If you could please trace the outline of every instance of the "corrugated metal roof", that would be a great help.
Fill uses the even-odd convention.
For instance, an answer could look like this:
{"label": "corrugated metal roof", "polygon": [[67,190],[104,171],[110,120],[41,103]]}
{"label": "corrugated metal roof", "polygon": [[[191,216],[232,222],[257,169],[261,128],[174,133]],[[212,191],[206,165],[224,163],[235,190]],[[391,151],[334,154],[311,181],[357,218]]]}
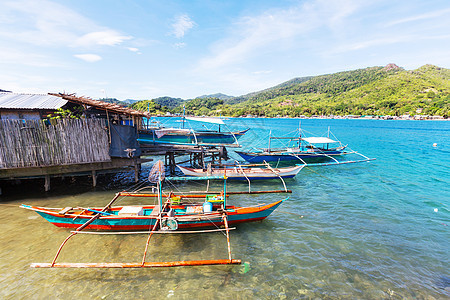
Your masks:
{"label": "corrugated metal roof", "polygon": [[60,97],[55,96],[51,95],[41,94],[26,94],[10,93],[0,92],[0,108],[11,109],[56,109],[60,108],[65,105],[68,101]]}

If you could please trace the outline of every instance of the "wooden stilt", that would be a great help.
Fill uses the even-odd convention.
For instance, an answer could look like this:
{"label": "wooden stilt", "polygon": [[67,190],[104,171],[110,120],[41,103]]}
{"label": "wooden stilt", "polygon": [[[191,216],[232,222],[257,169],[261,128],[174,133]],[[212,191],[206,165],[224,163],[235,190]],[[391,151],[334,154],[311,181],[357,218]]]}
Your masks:
{"label": "wooden stilt", "polygon": [[201,160],[200,165],[203,167],[201,168],[205,168],[204,160],[205,156],[204,149],[202,146],[201,151]]}
{"label": "wooden stilt", "polygon": [[135,163],[134,167],[134,171],[135,183],[139,182],[139,168],[138,164]]}
{"label": "wooden stilt", "polygon": [[174,174],[175,172],[175,164],[176,166],[175,159],[175,154],[174,152],[170,152],[169,157],[169,165],[171,174]]}
{"label": "wooden stilt", "polygon": [[45,179],[44,188],[47,193],[50,189],[50,175],[45,175]]}
{"label": "wooden stilt", "polygon": [[96,187],[97,183],[97,178],[96,171],[94,170],[92,170],[92,175],[93,187]]}

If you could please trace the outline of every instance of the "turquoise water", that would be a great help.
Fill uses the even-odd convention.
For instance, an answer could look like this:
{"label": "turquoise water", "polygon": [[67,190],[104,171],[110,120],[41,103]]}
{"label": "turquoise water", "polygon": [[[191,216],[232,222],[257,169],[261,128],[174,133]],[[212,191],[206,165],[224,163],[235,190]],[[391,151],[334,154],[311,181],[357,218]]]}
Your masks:
{"label": "turquoise water", "polygon": [[[301,120],[301,129],[319,134],[326,133],[328,127],[345,144],[369,157],[377,158],[374,162],[303,169],[294,179],[285,181],[293,192],[288,200],[263,222],[244,224],[231,232],[232,256],[247,262],[246,266],[195,267],[190,268],[119,270],[29,269],[31,262],[50,262],[68,231],[49,224],[32,212],[16,208],[21,203],[54,207],[82,205],[101,206],[108,202],[116,192],[131,184],[130,174],[120,174],[116,183],[103,182],[95,191],[88,184],[67,183],[46,194],[36,187],[26,188],[27,182],[16,188],[16,193],[2,196],[0,266],[3,271],[0,275],[0,297],[8,299],[49,297],[63,299],[86,298],[117,299],[130,298],[217,299],[278,298],[282,299],[321,298],[381,299],[390,298],[446,299],[450,297],[450,232],[450,170],[450,122],[437,121],[325,120]],[[131,262],[140,261],[147,236],[76,236],[63,250],[59,262]],[[218,259],[227,257],[225,236],[216,234],[157,237],[152,240],[148,261],[191,259]],[[270,129],[273,135],[286,135],[299,127],[299,119],[240,119],[225,121],[234,129],[252,128],[239,142],[244,145],[267,146],[266,138]],[[234,197],[235,204],[244,205],[274,201],[286,195],[247,196]],[[252,189],[281,189],[282,183],[275,181],[264,181],[252,185]],[[231,190],[247,190],[246,183],[230,183]],[[202,189],[204,186],[183,184],[178,189]]]}

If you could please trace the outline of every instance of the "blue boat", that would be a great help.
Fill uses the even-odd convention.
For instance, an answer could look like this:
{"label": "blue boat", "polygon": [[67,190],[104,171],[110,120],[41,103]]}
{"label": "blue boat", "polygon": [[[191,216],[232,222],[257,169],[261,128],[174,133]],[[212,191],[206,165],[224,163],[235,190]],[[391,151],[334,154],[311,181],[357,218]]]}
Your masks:
{"label": "blue boat", "polygon": [[[268,148],[260,149],[253,151],[234,151],[246,161],[252,163],[275,162],[294,162],[298,163],[299,161],[303,164],[311,166],[314,165],[329,165],[328,161],[332,161],[332,164],[338,164],[369,161],[373,160],[353,150],[348,150],[347,145],[343,145],[339,140],[330,138],[331,133],[328,129],[328,137],[305,137],[299,128],[300,135],[297,137],[269,137],[269,144]],[[271,148],[271,140],[288,140],[288,146],[281,148]],[[362,160],[353,160],[338,161],[339,156],[354,154],[365,158]]]}
{"label": "blue boat", "polygon": [[[183,128],[172,128],[156,127],[140,130],[138,140],[141,144],[148,145],[166,144],[171,145],[195,145],[204,146],[227,145],[238,145],[238,139],[244,135],[249,129],[238,131],[221,131],[220,125],[225,125],[222,119],[214,118],[205,118],[183,117],[182,121],[183,123]],[[219,129],[217,131],[211,130],[197,130],[184,128],[184,119],[195,121],[210,123],[219,125]]]}

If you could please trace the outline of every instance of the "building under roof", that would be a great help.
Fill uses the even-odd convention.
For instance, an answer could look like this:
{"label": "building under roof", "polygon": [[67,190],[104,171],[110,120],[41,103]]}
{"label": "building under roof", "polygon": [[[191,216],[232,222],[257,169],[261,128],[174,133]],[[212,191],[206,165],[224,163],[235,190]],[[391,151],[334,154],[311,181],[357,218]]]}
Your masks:
{"label": "building under roof", "polygon": [[46,109],[55,110],[62,107],[67,104],[68,100],[63,99],[63,98],[51,95],[39,94],[20,94],[14,93],[0,92],[0,108],[3,109]]}
{"label": "building under roof", "polygon": [[150,117],[149,113],[136,110],[115,104],[92,99],[85,97],[78,97],[72,94],[25,94],[6,92],[0,92],[0,119],[7,120],[16,119],[33,120],[37,120],[45,118],[50,114],[60,108],[67,109],[72,109],[77,106],[82,106],[85,116],[94,116],[98,118],[106,118],[115,120],[119,123],[131,125],[136,124],[140,126],[142,117]]}
{"label": "building under roof", "polygon": [[67,105],[68,101],[63,98],[44,94],[24,94],[5,92],[0,92],[0,119],[5,120],[17,120],[21,119],[26,120],[38,120],[44,118],[49,114]]}

